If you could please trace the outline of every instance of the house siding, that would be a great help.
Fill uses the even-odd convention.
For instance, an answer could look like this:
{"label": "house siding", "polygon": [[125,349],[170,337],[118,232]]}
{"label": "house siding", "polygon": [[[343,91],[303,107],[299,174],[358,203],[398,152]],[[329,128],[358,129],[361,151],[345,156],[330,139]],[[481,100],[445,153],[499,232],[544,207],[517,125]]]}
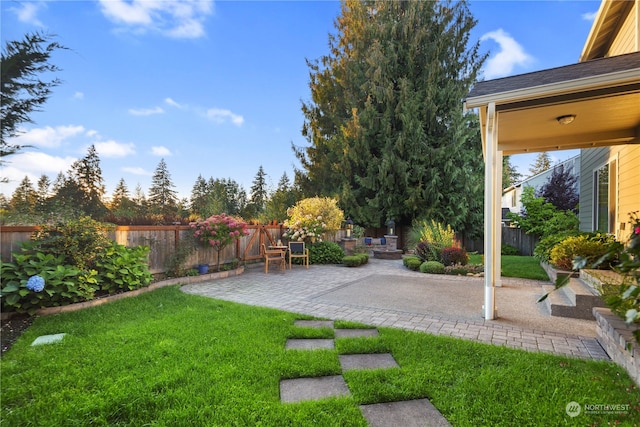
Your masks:
{"label": "house siding", "polygon": [[638,50],[638,4],[636,1],[631,10],[621,25],[618,33],[607,53],[607,56],[613,56],[633,52]]}
{"label": "house siding", "polygon": [[629,229],[627,225],[629,218],[629,213],[640,210],[640,175],[637,168],[640,163],[640,146],[632,145],[623,145],[603,148],[581,150],[582,164],[580,202],[580,229],[584,231],[593,231],[594,188],[593,183],[593,174],[596,169],[612,161],[617,159],[616,190],[616,214],[615,235],[620,240],[626,240],[629,235]]}
{"label": "house siding", "polygon": [[630,230],[628,225],[629,217],[629,213],[633,212],[640,211],[640,174],[638,170],[638,165],[640,165],[640,146],[634,146],[629,145],[618,147],[611,147],[614,149],[618,148],[619,155],[618,190],[618,227],[620,230],[618,238],[625,241],[630,236]]}

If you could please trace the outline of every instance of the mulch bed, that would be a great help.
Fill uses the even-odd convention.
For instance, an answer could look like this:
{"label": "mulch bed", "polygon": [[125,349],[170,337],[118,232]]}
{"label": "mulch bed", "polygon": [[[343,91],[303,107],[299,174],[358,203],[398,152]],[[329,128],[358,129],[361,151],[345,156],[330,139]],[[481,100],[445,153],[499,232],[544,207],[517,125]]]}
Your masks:
{"label": "mulch bed", "polygon": [[34,320],[34,317],[23,316],[25,317],[16,317],[6,320],[1,320],[0,323],[1,328],[0,331],[0,342],[1,348],[0,355],[4,355],[5,352],[9,350],[11,346],[27,328],[31,325]]}

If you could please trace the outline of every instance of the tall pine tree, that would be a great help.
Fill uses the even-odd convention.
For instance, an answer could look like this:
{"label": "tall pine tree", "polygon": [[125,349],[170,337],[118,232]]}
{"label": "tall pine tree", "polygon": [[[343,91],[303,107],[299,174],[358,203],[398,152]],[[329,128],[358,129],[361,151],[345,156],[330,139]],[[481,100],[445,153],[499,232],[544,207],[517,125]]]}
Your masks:
{"label": "tall pine tree", "polygon": [[550,157],[547,152],[542,152],[538,154],[534,163],[530,168],[529,171],[532,176],[539,174],[551,168],[551,162]]}
{"label": "tall pine tree", "polygon": [[302,109],[306,119],[302,130],[311,145],[305,148],[293,147],[306,173],[305,192],[328,196],[339,195],[341,207],[352,214],[357,223],[369,226],[381,226],[389,219],[408,225],[413,219],[426,217],[451,224],[456,230],[471,233],[481,230],[483,167],[478,123],[473,114],[463,115],[461,106],[485,58],[478,54],[478,42],[469,47],[469,34],[475,23],[465,2],[411,2],[346,0],[336,24],[337,34],[329,37],[330,53],[316,61],[308,61],[312,100],[303,104]]}
{"label": "tall pine tree", "polygon": [[161,159],[152,177],[152,183],[149,191],[148,202],[151,209],[154,214],[158,214],[163,216],[167,219],[176,215],[178,210],[178,202],[177,193],[174,188],[176,188],[171,179],[171,176],[164,159]]}

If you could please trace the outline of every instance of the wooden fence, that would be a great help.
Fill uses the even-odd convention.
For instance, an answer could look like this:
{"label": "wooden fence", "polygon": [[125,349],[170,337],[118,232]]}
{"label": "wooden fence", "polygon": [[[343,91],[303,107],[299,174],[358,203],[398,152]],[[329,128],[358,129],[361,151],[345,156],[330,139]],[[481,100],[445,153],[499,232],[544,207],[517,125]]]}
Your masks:
{"label": "wooden fence", "polygon": [[[520,255],[531,256],[533,255],[535,247],[539,240],[536,236],[526,234],[522,229],[509,227],[502,227],[502,244],[507,244],[517,248]],[[475,252],[484,253],[484,240],[475,240],[463,239],[463,245],[468,252]]]}
{"label": "wooden fence", "polygon": [[[180,242],[192,233],[190,226],[118,226],[109,237],[118,243],[129,247],[144,245],[150,247],[149,262],[149,268],[152,274],[160,274],[166,272]],[[262,259],[261,250],[261,245],[273,245],[280,239],[285,229],[280,225],[248,225],[250,235],[241,237],[236,243],[225,248],[220,255],[220,265],[235,260],[246,262],[255,262]],[[37,227],[31,226],[5,226],[0,229],[0,259],[5,262],[11,261],[12,253],[19,251],[21,242],[28,240]],[[183,265],[187,267],[203,264],[217,265],[218,261],[218,252],[209,247],[198,246],[196,251],[192,252]],[[323,240],[338,242],[345,235],[344,230],[339,230],[335,233],[323,235]]]}

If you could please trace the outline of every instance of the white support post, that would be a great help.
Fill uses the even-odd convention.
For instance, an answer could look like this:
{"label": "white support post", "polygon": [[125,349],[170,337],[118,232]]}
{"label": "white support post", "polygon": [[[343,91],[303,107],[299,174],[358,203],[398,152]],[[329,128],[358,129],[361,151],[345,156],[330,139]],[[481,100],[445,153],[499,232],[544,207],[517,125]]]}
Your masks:
{"label": "white support post", "polygon": [[498,173],[501,168],[501,158],[498,166],[498,157],[502,158],[497,149],[497,120],[495,103],[491,102],[487,107],[485,147],[485,191],[484,214],[484,256],[485,280],[483,317],[488,320],[494,320],[497,316],[495,302],[495,286],[500,280],[500,250],[496,250],[496,245],[501,239],[501,209],[500,205],[501,199],[501,177]]}

